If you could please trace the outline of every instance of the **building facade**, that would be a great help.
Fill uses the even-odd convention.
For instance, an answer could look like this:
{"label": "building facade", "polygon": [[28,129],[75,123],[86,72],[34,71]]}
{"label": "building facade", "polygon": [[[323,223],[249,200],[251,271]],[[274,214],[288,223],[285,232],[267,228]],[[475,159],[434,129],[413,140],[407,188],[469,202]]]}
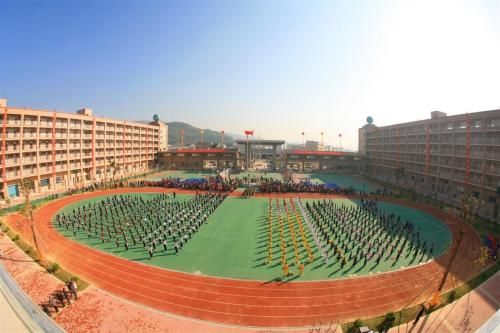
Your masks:
{"label": "building facade", "polygon": [[356,174],[361,174],[365,172],[366,166],[365,157],[355,153],[344,152],[326,151],[291,150],[287,150],[284,155],[285,163],[287,169],[297,172],[332,172]]}
{"label": "building facade", "polygon": [[183,148],[181,149],[173,149],[166,151],[158,152],[158,164],[161,169],[174,170],[193,170],[197,171],[208,170],[220,170],[228,168],[237,168],[239,154],[237,149],[225,149],[217,148],[213,149],[209,148],[196,148],[190,149]]}
{"label": "building facade", "polygon": [[20,192],[19,182],[24,178],[34,180],[34,192],[81,186],[89,182],[103,181],[148,171],[153,166],[156,152],[167,149],[167,129],[164,123],[156,121],[149,124],[111,119],[93,116],[90,109],[79,110],[76,114],[12,107],[8,107],[4,98],[0,103],[0,136],[2,140],[2,151],[0,169],[0,194],[3,198],[19,196]]}
{"label": "building facade", "polygon": [[500,189],[500,110],[493,110],[450,116],[438,111],[432,112],[430,119],[382,127],[372,126],[365,128],[363,142],[366,147],[366,154],[369,174],[384,181],[412,189],[458,207],[462,205],[464,198],[473,197],[477,199],[476,209],[479,214],[490,219],[498,219],[498,196]]}
{"label": "building facade", "polygon": [[325,149],[324,145],[320,142],[318,141],[308,140],[305,142],[305,146],[304,148],[305,150],[316,151],[325,151]]}
{"label": "building facade", "polygon": [[236,140],[236,145],[237,143],[240,159],[238,165],[247,170],[252,169],[264,169],[279,170],[282,166],[282,152],[286,141],[283,140],[249,139],[243,140]]}

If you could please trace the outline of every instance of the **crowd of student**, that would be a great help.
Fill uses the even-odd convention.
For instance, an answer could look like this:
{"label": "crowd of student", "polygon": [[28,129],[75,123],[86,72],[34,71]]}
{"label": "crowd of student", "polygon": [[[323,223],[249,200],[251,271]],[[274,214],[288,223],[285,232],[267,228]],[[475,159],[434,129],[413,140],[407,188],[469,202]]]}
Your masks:
{"label": "crowd of student", "polygon": [[357,190],[352,187],[343,187],[333,184],[324,184],[308,182],[309,181],[294,182],[290,180],[286,181],[283,181],[270,178],[267,178],[259,184],[259,191],[265,193],[296,193],[300,192],[305,193],[337,194],[349,195],[353,195],[357,194]]}
{"label": "crowd of student", "polygon": [[227,192],[231,192],[237,188],[242,182],[238,179],[225,179],[218,175],[216,176],[212,176],[205,178],[184,179],[178,178],[165,178],[158,180],[141,180],[130,182],[127,184],[132,187],[156,187],[173,188],[190,190],[205,191]]}
{"label": "crowd of student", "polygon": [[308,216],[312,221],[313,226],[312,231],[319,240],[318,248],[323,249],[325,260],[332,258],[338,262],[342,268],[346,265],[365,267],[370,261],[374,263],[373,269],[382,261],[392,260],[394,266],[403,258],[411,258],[411,262],[422,262],[430,258],[434,251],[434,243],[430,244],[423,240],[419,228],[409,221],[403,221],[400,216],[388,213],[378,208],[376,201],[362,199],[358,205],[348,206],[323,199],[322,201],[306,202],[306,208]]}
{"label": "crowd of student", "polygon": [[71,232],[74,237],[80,236],[97,239],[104,243],[115,243],[117,248],[127,251],[131,248],[145,250],[151,259],[155,253],[162,252],[176,255],[205,222],[226,197],[228,193],[216,192],[207,192],[203,194],[197,194],[189,199],[183,200],[175,200],[176,192],[172,194],[158,194],[149,199],[135,195],[124,195],[110,196],[105,199],[80,206],[67,213],[56,214],[55,223],[63,230]]}

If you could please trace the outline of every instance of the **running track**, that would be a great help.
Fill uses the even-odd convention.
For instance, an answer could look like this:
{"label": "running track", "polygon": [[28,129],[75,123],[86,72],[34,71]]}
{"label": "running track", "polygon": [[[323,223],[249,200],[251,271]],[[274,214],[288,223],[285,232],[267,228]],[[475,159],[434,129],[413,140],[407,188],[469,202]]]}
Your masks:
{"label": "running track", "polygon": [[[250,281],[198,276],[141,264],[104,253],[77,243],[60,235],[51,225],[52,216],[62,207],[80,200],[111,193],[146,192],[169,192],[173,190],[157,188],[131,188],[95,192],[71,196],[50,203],[38,209],[34,215],[41,250],[48,259],[55,262],[94,285],[122,298],[173,314],[214,322],[237,325],[267,327],[291,327],[308,326],[319,323],[342,322],[381,315],[389,311],[397,311],[407,306],[423,302],[435,291],[443,275],[443,267],[449,260],[448,253],[428,264],[398,271],[348,279],[307,282],[293,282],[285,283]],[[449,226],[455,240],[461,227],[465,232],[465,237],[445,286],[444,291],[476,275],[481,268],[472,263],[479,255],[480,240],[471,228],[456,218],[429,206],[388,199],[388,201],[423,210],[437,217]],[[29,223],[23,216],[17,214],[8,216],[7,222],[23,234],[29,233],[29,228],[19,226]]]}

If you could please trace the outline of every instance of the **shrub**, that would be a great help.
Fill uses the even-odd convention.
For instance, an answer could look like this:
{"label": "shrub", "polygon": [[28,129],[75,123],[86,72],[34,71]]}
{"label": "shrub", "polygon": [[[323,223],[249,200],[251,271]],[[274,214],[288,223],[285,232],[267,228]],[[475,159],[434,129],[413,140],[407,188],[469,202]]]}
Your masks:
{"label": "shrub", "polygon": [[387,332],[393,325],[396,318],[393,312],[387,312],[383,320],[378,327],[378,330],[381,332]]}
{"label": "shrub", "polygon": [[14,241],[16,241],[20,239],[19,235],[16,234],[12,239]]}
{"label": "shrub", "polygon": [[52,263],[47,267],[47,271],[50,273],[54,273],[57,272],[60,268],[59,264],[57,263]]}
{"label": "shrub", "polygon": [[448,303],[452,303],[455,300],[456,296],[456,291],[454,290],[450,292],[448,296],[447,301]]}
{"label": "shrub", "polygon": [[354,326],[355,328],[359,328],[363,326],[364,324],[362,320],[360,319],[358,319],[354,321]]}

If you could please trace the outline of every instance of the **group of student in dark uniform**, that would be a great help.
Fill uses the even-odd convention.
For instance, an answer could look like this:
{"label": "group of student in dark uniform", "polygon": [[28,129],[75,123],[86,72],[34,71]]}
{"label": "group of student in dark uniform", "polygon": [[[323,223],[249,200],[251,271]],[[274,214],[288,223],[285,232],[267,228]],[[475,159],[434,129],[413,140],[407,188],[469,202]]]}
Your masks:
{"label": "group of student in dark uniform", "polygon": [[263,178],[259,184],[259,191],[265,193],[312,193],[331,194],[354,195],[358,192],[352,187],[343,187],[332,184],[323,184],[306,181],[295,182],[290,179],[283,181],[271,178]]}
{"label": "group of student in dark uniform", "polygon": [[63,286],[62,289],[57,289],[49,296],[48,301],[40,304],[44,312],[51,318],[53,313],[58,313],[60,308],[71,304],[71,300],[77,301],[78,297],[78,291],[76,279],[73,278],[69,281],[67,281],[66,286]]}
{"label": "group of student in dark uniform", "polygon": [[195,178],[185,179],[168,177],[158,180],[139,180],[127,183],[131,187],[155,187],[174,188],[190,190],[207,191],[231,192],[237,188],[242,182],[237,178],[231,179],[227,178],[225,179],[219,175],[215,176],[210,176],[203,178]]}
{"label": "group of student in dark uniform", "polygon": [[319,246],[324,249],[324,256],[326,261],[333,259],[339,263],[342,268],[347,265],[364,267],[371,261],[374,269],[383,260],[392,260],[394,266],[403,258],[411,258],[410,262],[423,262],[432,257],[434,250],[434,243],[430,244],[423,240],[420,229],[411,222],[402,220],[400,216],[388,213],[380,209],[375,200],[367,200],[361,199],[357,205],[349,206],[330,200],[322,200],[305,203],[308,216],[312,221],[313,230],[320,242]]}
{"label": "group of student in dark uniform", "polygon": [[79,234],[98,239],[103,243],[115,243],[117,248],[127,250],[131,248],[143,248],[151,258],[157,253],[161,252],[178,254],[186,244],[227,196],[227,192],[207,192],[203,194],[197,194],[186,200],[178,200],[175,192],[171,194],[157,194],[148,198],[133,194],[109,196],[101,200],[85,204],[74,209],[70,212],[57,214],[55,218],[56,224],[64,230],[71,231],[75,237]]}

